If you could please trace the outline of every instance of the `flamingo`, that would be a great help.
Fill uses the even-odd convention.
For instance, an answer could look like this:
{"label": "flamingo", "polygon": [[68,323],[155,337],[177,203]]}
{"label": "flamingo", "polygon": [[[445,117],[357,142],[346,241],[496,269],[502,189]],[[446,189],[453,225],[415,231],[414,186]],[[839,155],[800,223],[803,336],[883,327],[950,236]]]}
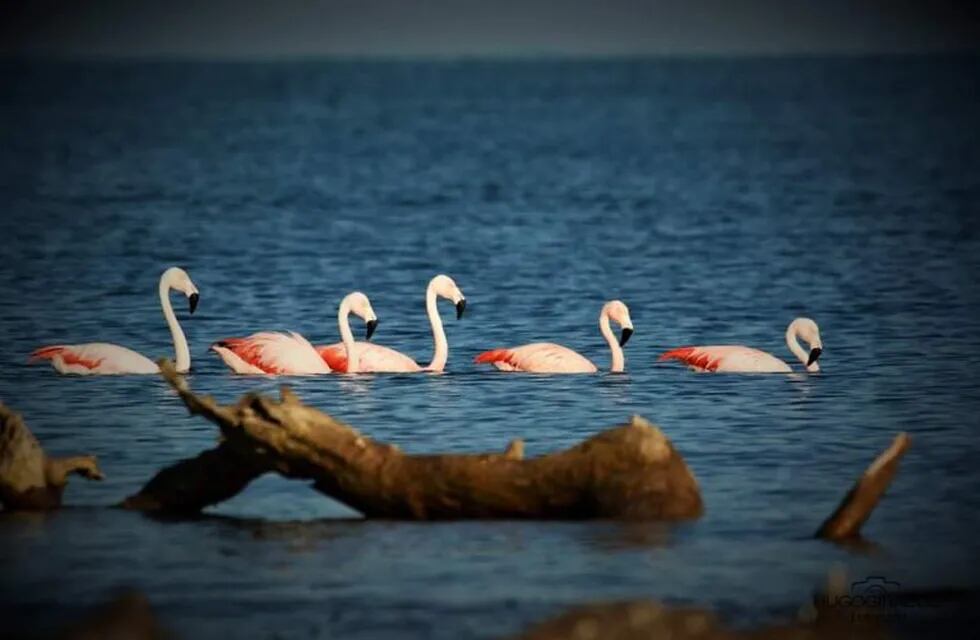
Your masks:
{"label": "flamingo", "polygon": [[[687,364],[696,371],[721,372],[789,373],[793,371],[788,364],[764,351],[740,345],[725,345],[723,346],[690,346],[678,348],[667,352],[660,356],[659,361],[678,360]],[[818,325],[809,318],[801,317],[793,320],[786,330],[785,339],[790,351],[803,363],[808,372],[818,372],[820,368],[817,361],[822,353],[822,345]],[[798,340],[803,339],[810,347],[809,352],[803,349]]]}
{"label": "flamingo", "polygon": [[[128,348],[108,343],[86,343],[71,345],[52,345],[37,349],[31,355],[30,361],[50,360],[54,368],[61,374],[95,375],[154,374],[159,372],[159,366],[148,358]],[[199,292],[187,273],[181,268],[171,267],[162,274],[158,286],[160,303],[173,339],[176,356],[176,369],[180,372],[188,372],[191,362],[187,340],[179,324],[169,299],[170,290],[180,291],[188,297],[190,313],[194,313],[199,301]]]}
{"label": "flamingo", "polygon": [[[462,317],[466,304],[465,297],[452,278],[441,273],[431,279],[426,290],[426,307],[434,342],[434,354],[431,363],[425,367],[421,366],[412,358],[396,350],[376,344],[365,342],[354,343],[354,351],[359,357],[358,370],[362,372],[417,372],[421,371],[440,372],[444,370],[448,357],[448,344],[442,321],[438,311],[437,298],[441,297],[452,301],[455,306],[457,320]],[[331,369],[341,372],[351,372],[349,357],[351,350],[345,347],[344,343],[337,343],[329,345],[317,347],[318,352]]]}
{"label": "flamingo", "polygon": [[[214,343],[210,347],[235,373],[246,374],[300,375],[331,373],[331,368],[308,340],[298,333],[260,332],[243,338],[227,338]],[[351,372],[358,372],[358,355],[354,348],[355,342],[350,328],[349,315],[353,312],[366,322],[366,339],[370,339],[376,328],[378,321],[368,297],[360,292],[352,292],[342,299],[338,312],[338,324],[342,338],[342,348],[349,354],[348,358],[353,366]]]}
{"label": "flamingo", "polygon": [[[598,371],[597,366],[585,357],[566,347],[552,343],[533,343],[518,347],[496,349],[480,353],[475,359],[475,363],[491,363],[500,370],[545,373],[593,373]],[[610,372],[623,372],[625,363],[623,347],[634,332],[628,308],[624,303],[616,299],[606,303],[602,308],[599,318],[600,331],[610,347],[611,353]],[[610,319],[623,327],[618,343],[610,326]]]}

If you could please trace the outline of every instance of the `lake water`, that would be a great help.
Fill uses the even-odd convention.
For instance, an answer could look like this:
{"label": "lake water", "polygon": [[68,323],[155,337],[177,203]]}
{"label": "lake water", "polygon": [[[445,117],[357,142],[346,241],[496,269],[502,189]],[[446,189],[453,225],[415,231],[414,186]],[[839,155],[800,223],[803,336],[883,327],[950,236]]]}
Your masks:
{"label": "lake water", "polygon": [[[792,616],[834,564],[844,565],[855,579],[878,574],[908,587],[979,586],[980,393],[974,372],[980,347],[980,194],[977,59],[927,58],[456,63],[111,64],[3,63],[0,141],[0,398],[20,411],[50,453],[95,452],[108,478],[100,484],[74,479],[58,514],[0,516],[0,616],[11,629],[51,629],[124,585],[143,589],[167,626],[186,637],[497,638],[580,602],[645,596],[710,606],[738,625]],[[441,271],[453,276],[468,298],[467,316],[457,322],[444,302],[451,352],[446,375],[331,376],[288,380],[302,399],[410,452],[500,450],[510,438],[524,437],[529,455],[565,448],[638,412],[661,426],[691,466],[702,487],[707,514],[686,525],[480,522],[429,524],[361,521],[301,483],[268,476],[199,519],[162,521],[108,507],[135,491],[161,467],[214,445],[217,429],[187,412],[157,377],[64,377],[25,360],[37,345],[93,341],[118,342],[153,357],[173,354],[155,294],[159,274],[172,264],[185,265],[202,293],[197,315],[174,298],[193,351],[192,387],[230,402],[246,391],[276,389],[282,380],[232,376],[207,348],[213,339],[265,329],[292,329],[322,343],[336,341],[336,304],[351,289],[367,292],[381,321],[375,340],[428,361],[432,348],[422,300],[427,279]],[[560,341],[608,368],[609,354],[596,328],[599,308],[612,297],[628,302],[637,332],[626,348],[627,374],[559,377],[508,375],[471,364],[481,350],[539,340]],[[701,375],[655,359],[666,348],[685,344],[742,343],[791,359],[782,338],[787,323],[800,314],[819,322],[825,348],[819,376]],[[866,465],[902,429],[914,442],[888,495],[864,530],[878,551],[863,555],[809,538]]]}

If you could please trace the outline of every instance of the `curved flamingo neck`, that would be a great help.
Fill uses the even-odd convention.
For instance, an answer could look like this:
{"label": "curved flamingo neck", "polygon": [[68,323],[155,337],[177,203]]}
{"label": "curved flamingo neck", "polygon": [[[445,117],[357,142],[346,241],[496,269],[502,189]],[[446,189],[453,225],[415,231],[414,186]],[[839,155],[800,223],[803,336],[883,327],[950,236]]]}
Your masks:
{"label": "curved flamingo neck", "polygon": [[624,352],[611,328],[609,318],[604,309],[600,316],[599,324],[601,333],[610,347],[611,353],[611,359],[610,372],[623,372],[625,363]]}
{"label": "curved flamingo neck", "polygon": [[795,322],[789,325],[786,332],[786,343],[789,349],[804,366],[805,368],[809,357],[807,351],[803,349],[798,340],[797,329]]}
{"label": "curved flamingo neck", "polygon": [[448,343],[444,329],[443,323],[439,314],[437,303],[437,296],[433,280],[429,283],[426,293],[426,308],[432,331],[434,344],[434,349],[433,358],[427,369],[433,371],[443,371],[448,358]]}
{"label": "curved flamingo neck", "polygon": [[189,371],[191,362],[188,344],[184,333],[177,319],[169,298],[170,284],[166,277],[162,277],[159,284],[159,295],[161,306],[173,340],[176,357],[176,370],[183,373]]}
{"label": "curved flamingo neck", "polygon": [[347,295],[341,302],[338,312],[338,326],[342,341],[345,349],[347,361],[347,373],[357,373],[359,370],[359,358],[354,338],[350,326],[349,318],[350,312],[350,295]]}

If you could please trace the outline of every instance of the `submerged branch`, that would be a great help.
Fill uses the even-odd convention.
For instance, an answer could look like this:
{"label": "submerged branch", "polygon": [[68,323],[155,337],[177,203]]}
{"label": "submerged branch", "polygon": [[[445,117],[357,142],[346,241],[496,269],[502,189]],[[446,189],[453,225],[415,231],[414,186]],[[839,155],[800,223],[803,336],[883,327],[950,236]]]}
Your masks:
{"label": "submerged branch", "polygon": [[837,541],[855,538],[859,535],[861,527],[871,514],[895,476],[901,458],[910,445],[911,440],[907,433],[902,432],[897,435],[891,445],[877,457],[846,495],[835,511],[821,526],[816,533],[816,537]]}

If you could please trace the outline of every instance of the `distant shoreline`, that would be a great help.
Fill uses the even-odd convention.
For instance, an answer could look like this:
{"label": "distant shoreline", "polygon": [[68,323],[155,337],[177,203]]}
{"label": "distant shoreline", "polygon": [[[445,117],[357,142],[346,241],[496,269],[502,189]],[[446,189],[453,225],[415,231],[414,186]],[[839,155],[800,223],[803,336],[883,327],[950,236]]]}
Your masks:
{"label": "distant shoreline", "polygon": [[944,59],[959,60],[980,59],[980,50],[937,50],[932,51],[854,52],[850,51],[773,53],[717,53],[711,52],[687,54],[596,54],[592,55],[547,53],[541,54],[457,55],[423,55],[365,54],[259,56],[200,56],[188,54],[142,54],[125,56],[113,54],[34,54],[0,53],[0,63],[30,63],[53,64],[75,63],[94,64],[203,64],[226,65],[355,64],[420,64],[443,65],[466,64],[608,64],[631,63],[765,62],[819,61],[848,60]]}

